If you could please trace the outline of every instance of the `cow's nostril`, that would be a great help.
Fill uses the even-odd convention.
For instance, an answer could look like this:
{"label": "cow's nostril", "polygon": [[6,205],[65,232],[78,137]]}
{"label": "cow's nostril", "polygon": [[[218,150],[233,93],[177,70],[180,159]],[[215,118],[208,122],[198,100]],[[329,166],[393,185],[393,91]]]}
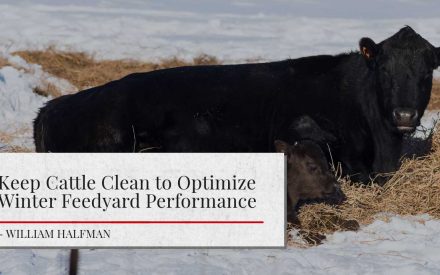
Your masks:
{"label": "cow's nostril", "polygon": [[418,112],[419,111],[415,110],[412,112],[411,119],[414,123],[417,119],[418,117]]}

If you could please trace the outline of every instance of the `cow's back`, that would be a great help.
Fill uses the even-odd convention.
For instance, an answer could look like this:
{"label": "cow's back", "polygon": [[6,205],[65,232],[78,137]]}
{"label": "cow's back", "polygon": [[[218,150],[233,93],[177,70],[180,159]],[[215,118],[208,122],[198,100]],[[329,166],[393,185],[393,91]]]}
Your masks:
{"label": "cow's back", "polygon": [[[180,131],[195,117],[209,115],[215,121],[226,121],[223,125],[239,121],[246,129],[240,130],[245,133],[248,129],[259,134],[264,127],[260,121],[267,119],[266,111],[275,108],[282,109],[274,103],[281,96],[277,91],[285,91],[285,84],[288,73],[285,61],[257,64],[182,67],[143,73],[133,74],[116,81],[71,95],[63,96],[49,102],[40,111],[34,123],[34,135],[37,151],[85,152],[90,151],[136,151],[137,136],[147,132],[153,139],[165,141],[167,133]],[[183,120],[179,129],[173,128],[177,120]],[[203,150],[209,150],[209,141]]]}

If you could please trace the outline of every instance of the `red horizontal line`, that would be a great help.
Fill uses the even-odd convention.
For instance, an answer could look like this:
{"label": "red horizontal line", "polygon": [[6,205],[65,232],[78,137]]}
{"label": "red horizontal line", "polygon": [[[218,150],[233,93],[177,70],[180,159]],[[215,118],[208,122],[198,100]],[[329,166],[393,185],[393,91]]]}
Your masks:
{"label": "red horizontal line", "polygon": [[215,220],[211,221],[199,220],[177,220],[149,221],[146,220],[142,221],[125,221],[121,220],[117,221],[116,220],[108,221],[91,221],[93,220],[83,221],[74,220],[68,221],[46,221],[40,220],[38,221],[0,221],[0,224],[263,224],[265,221],[251,220],[242,220],[244,221],[236,220]]}

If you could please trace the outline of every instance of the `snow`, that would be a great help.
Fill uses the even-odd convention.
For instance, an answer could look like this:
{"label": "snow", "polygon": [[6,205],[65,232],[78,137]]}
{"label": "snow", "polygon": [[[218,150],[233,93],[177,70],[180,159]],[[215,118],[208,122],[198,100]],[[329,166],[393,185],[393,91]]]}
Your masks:
{"label": "snow", "polygon": [[[426,215],[409,217],[388,217],[389,222],[378,220],[356,232],[339,232],[329,236],[327,241],[322,245],[306,249],[298,248],[276,249],[114,249],[80,250],[80,274],[89,274],[232,274],[301,274],[305,273],[318,274],[440,274],[440,222]],[[66,271],[68,250],[0,250],[0,273],[5,274],[59,274]],[[19,266],[13,263],[18,262],[23,263]]]}
{"label": "snow", "polygon": [[36,116],[38,109],[51,97],[44,97],[34,93],[33,89],[42,85],[43,81],[50,83],[62,91],[70,91],[75,90],[67,81],[58,79],[43,72],[40,66],[28,64],[18,56],[13,56],[3,53],[3,57],[7,59],[14,66],[6,66],[0,69],[0,122],[0,134],[3,136],[8,136],[10,140],[9,145],[19,146],[32,149],[33,148],[32,129],[32,121]]}
{"label": "snow", "polygon": [[414,137],[423,138],[428,136],[425,135],[429,134],[430,130],[434,128],[440,120],[440,111],[436,110],[432,111],[427,110],[429,111],[426,111],[421,119],[421,126],[418,127],[415,134],[414,133]]}
{"label": "snow", "polygon": [[65,250],[45,250],[23,249],[2,249],[0,252],[0,274],[26,275],[33,274],[37,275],[66,274],[68,257],[68,252]]}
{"label": "snow", "polygon": [[345,6],[337,5],[320,0],[317,4],[306,4],[301,1],[239,1],[235,0],[217,1],[174,0],[160,1],[97,1],[73,1],[61,0],[17,1],[7,0],[0,3],[0,15],[2,19],[0,26],[0,43],[11,50],[43,48],[53,44],[63,49],[72,49],[94,53],[100,58],[130,58],[153,60],[174,56],[189,59],[202,53],[213,55],[227,62],[240,62],[250,59],[275,60],[317,54],[334,54],[357,49],[359,39],[364,36],[370,36],[377,41],[387,38],[406,24],[412,27],[435,45],[440,45],[440,18],[430,10],[434,5],[422,5],[425,12],[414,14],[414,10],[420,9],[420,5],[406,4],[393,0],[390,8],[399,8],[406,7],[408,17],[396,17],[394,12],[389,12],[381,18],[372,19],[360,14],[356,16],[358,10],[375,15],[386,8],[376,9],[373,13],[374,5],[370,0],[364,4],[347,0],[341,1]]}
{"label": "snow", "polygon": [[46,99],[33,93],[32,90],[36,84],[33,75],[27,74],[12,67],[8,66],[0,69],[0,106],[3,106],[0,110],[1,130],[3,134],[18,136],[14,141],[15,145],[20,145],[28,147],[32,145],[32,140],[21,135],[21,132],[29,133],[32,128],[31,122],[35,118],[38,108],[42,106]]}
{"label": "snow", "polygon": [[[11,140],[0,142],[0,152],[13,144],[33,149],[31,123],[38,109],[49,99],[32,92],[34,88],[43,84],[43,79],[66,93],[75,89],[70,84],[47,74],[37,65],[28,64],[19,57],[10,55],[13,51],[25,49],[41,49],[54,44],[61,49],[85,51],[99,58],[125,58],[153,60],[175,56],[186,59],[205,53],[218,57],[221,61],[234,63],[252,60],[276,60],[316,54],[334,54],[357,49],[357,41],[364,36],[369,36],[380,42],[406,24],[411,26],[434,45],[440,46],[440,20],[436,1],[396,0],[385,1],[316,0],[312,1],[296,0],[224,0],[220,1],[176,0],[147,1],[133,0],[75,0],[3,0],[0,4],[0,54],[13,65],[0,68],[0,134],[12,136]],[[427,216],[411,217],[390,217],[389,223],[378,220],[356,232],[339,232],[329,236],[323,245],[307,249],[293,248],[274,250],[255,249],[243,250],[194,249],[164,250],[141,249],[81,250],[80,274],[164,274],[261,274],[276,273],[347,274],[440,274],[440,222]],[[0,249],[0,274],[62,274],[67,272],[68,250]],[[422,120],[423,126],[429,129],[440,113],[427,111]]]}

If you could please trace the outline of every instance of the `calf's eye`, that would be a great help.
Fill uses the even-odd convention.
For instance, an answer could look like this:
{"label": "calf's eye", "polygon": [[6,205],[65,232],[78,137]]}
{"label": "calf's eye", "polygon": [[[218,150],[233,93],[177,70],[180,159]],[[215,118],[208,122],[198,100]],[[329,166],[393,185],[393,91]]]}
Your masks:
{"label": "calf's eye", "polygon": [[310,172],[316,172],[318,170],[318,166],[313,164],[308,164],[307,167]]}

